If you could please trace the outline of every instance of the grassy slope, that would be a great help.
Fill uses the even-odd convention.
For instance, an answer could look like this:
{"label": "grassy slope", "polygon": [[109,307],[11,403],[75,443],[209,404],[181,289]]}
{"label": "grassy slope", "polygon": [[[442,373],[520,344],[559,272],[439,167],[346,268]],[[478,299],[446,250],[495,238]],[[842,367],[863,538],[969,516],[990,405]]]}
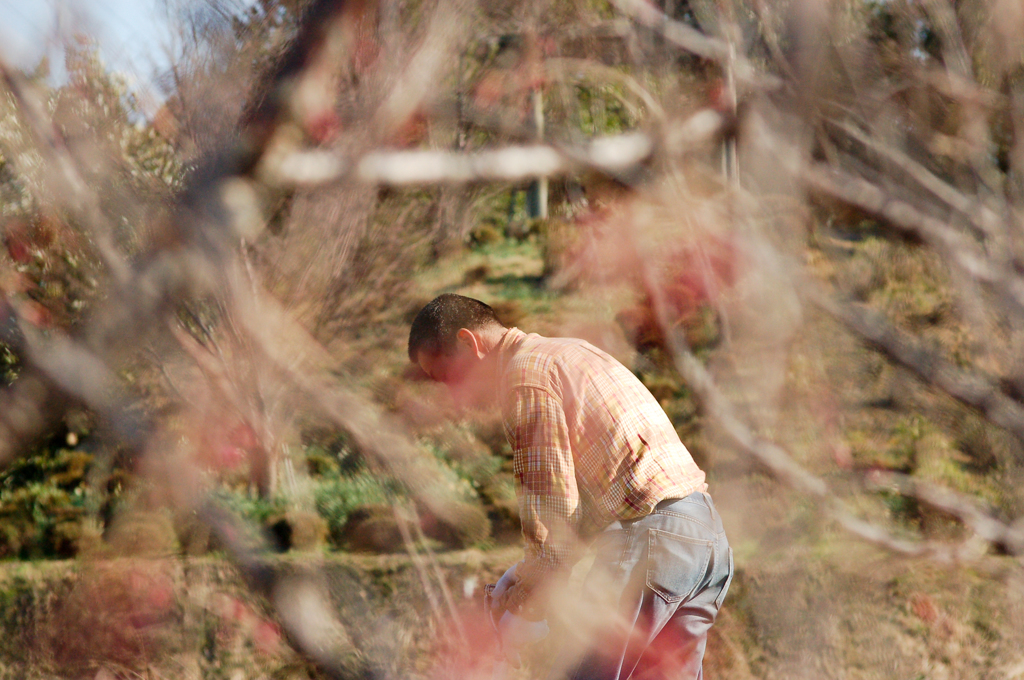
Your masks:
{"label": "grassy slope", "polygon": [[[737,553],[737,579],[710,644],[708,677],[747,678],[955,678],[1014,677],[1024,666],[1024,651],[1020,647],[1024,610],[1018,562],[990,554],[969,565],[945,565],[899,557],[854,540],[821,516],[816,506],[772,481],[739,454],[717,445],[713,432],[698,431],[691,446],[699,451]],[[996,499],[1003,474],[957,463],[960,432],[975,418],[886,363],[832,321],[809,312],[791,347],[778,413],[764,431],[816,474],[822,475],[865,517],[899,533],[916,527],[933,539],[960,535],[956,525],[916,507],[911,517],[892,499],[857,493],[855,478],[836,462],[849,455],[855,470],[876,465],[899,468],[910,461],[921,474],[966,492]],[[550,334],[584,335],[631,365],[637,358],[611,323],[617,300],[581,294],[558,296],[530,288],[527,280],[539,270],[539,263],[530,266],[531,245],[515,246],[505,243],[487,255],[490,273],[485,282],[462,285],[464,272],[479,266],[483,253],[449,264],[424,281],[425,292],[451,290],[493,301],[516,299],[523,311],[520,327]],[[914,286],[915,273],[888,272],[883,270],[871,294],[920,316],[941,303],[941,289],[926,281]],[[872,257],[882,261],[879,243],[867,242],[856,247],[869,252],[842,258]],[[906,262],[899,252],[884,262]],[[955,339],[956,328],[938,330]],[[733,366],[742,365],[743,357],[730,357]],[[713,355],[713,366],[726,363]]]}
{"label": "grassy slope", "polygon": [[[736,552],[737,578],[708,646],[708,678],[1019,678],[1024,661],[1020,630],[1024,630],[1024,581],[1017,562],[991,554],[966,567],[899,558],[857,542],[823,518],[815,506],[772,481],[742,456],[721,446],[697,414],[688,426],[728,528]],[[149,664],[160,677],[299,677],[309,671],[281,644],[266,641],[265,607],[245,594],[229,568],[214,559],[145,563],[139,575],[124,563],[59,562],[35,565],[4,564],[0,616],[5,632],[0,661],[7,677],[93,674],[102,667],[128,676]],[[864,516],[900,530],[901,510],[874,497],[849,492],[850,479],[834,466],[836,441],[854,458],[908,456],[927,461],[932,451],[952,445],[938,424],[949,405],[893,372],[831,322],[812,316],[792,348],[785,387],[772,433],[795,457],[847,495]],[[552,294],[539,286],[540,254],[536,244],[505,242],[447,260],[419,277],[407,303],[395,305],[361,341],[362,365],[376,365],[368,381],[384,391],[405,368],[404,339],[410,309],[439,291],[451,290],[499,303],[521,328],[552,334],[583,335],[630,364],[636,358],[611,321],[617,301],[608,295]],[[407,556],[323,556],[332,597],[368,653],[410,678],[436,669],[445,628],[432,614],[420,575]],[[438,559],[457,602],[476,612],[480,584],[492,580],[520,554],[517,547],[444,553]],[[936,533],[956,531],[938,520],[918,515],[915,527],[931,522]],[[161,582],[172,596],[154,605],[148,593],[161,591]],[[300,554],[282,558],[285,564],[300,564],[310,556]],[[984,487],[985,475],[976,475],[962,484]],[[732,365],[742,375],[742,362],[734,357]],[[822,418],[822,408],[842,415]]]}

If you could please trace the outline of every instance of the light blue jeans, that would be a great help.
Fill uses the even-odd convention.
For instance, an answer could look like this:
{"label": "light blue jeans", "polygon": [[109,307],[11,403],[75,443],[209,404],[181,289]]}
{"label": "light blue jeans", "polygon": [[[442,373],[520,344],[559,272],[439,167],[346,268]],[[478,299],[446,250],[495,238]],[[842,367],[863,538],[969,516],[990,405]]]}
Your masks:
{"label": "light blue jeans", "polygon": [[725,597],[734,574],[733,558],[720,517],[708,493],[696,492],[683,499],[663,501],[652,514],[634,521],[614,523],[595,539],[596,559],[584,585],[584,592],[597,597],[595,588],[619,590],[619,618],[599,636],[572,676],[576,680],[626,680],[701,679],[707,636]]}

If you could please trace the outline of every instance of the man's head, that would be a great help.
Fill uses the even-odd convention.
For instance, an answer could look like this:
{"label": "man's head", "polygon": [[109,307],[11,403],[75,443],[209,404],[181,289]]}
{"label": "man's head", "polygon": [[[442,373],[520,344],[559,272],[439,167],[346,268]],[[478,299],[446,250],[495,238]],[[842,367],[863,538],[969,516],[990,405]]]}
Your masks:
{"label": "man's head", "polygon": [[430,302],[418,313],[411,326],[408,347],[409,359],[418,364],[431,379],[446,384],[454,399],[459,406],[484,405],[493,395],[494,381],[496,377],[496,362],[491,352],[506,329],[497,318],[493,309],[481,301],[455,294],[443,294]]}

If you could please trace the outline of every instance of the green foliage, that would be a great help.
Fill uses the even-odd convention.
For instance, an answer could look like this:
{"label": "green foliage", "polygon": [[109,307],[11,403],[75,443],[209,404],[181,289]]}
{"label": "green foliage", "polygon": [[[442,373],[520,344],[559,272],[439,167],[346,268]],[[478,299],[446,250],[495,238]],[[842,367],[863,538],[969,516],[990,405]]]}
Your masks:
{"label": "green foliage", "polygon": [[502,187],[498,190],[484,193],[471,203],[470,208],[474,216],[474,226],[470,234],[470,245],[479,248],[485,248],[497,246],[508,237],[507,229],[512,221],[525,219],[525,197],[521,190]]}
{"label": "green foliage", "polygon": [[625,93],[620,85],[603,85],[598,87],[577,86],[575,89],[579,104],[578,109],[580,127],[585,134],[592,136],[618,134],[635,127],[638,121],[625,104]]}
{"label": "green foliage", "polygon": [[263,498],[251,494],[245,491],[221,488],[216,495],[231,511],[257,526],[262,527],[266,525],[270,519],[283,513],[287,508],[287,499],[279,496],[275,497]]}
{"label": "green foliage", "polygon": [[916,499],[895,492],[887,491],[882,491],[879,495],[890,514],[893,519],[904,525],[914,526],[918,525],[920,516],[920,506]]}
{"label": "green foliage", "polygon": [[[366,538],[353,539],[353,531],[367,531],[367,525],[376,525],[380,531],[390,531],[394,522],[390,509],[394,504],[409,501],[409,494],[400,483],[368,467],[359,454],[352,450],[345,435],[322,432],[305,438],[318,443],[306,445],[306,460],[313,482],[313,497],[316,511],[326,523],[330,545],[336,549],[347,549],[353,540],[361,541]],[[490,534],[485,515],[509,503],[510,483],[503,486],[498,478],[505,463],[504,458],[492,455],[468,430],[419,441],[425,455],[433,456],[437,464],[434,472],[439,475],[437,491],[480,516],[478,522],[469,521],[466,527],[446,527],[429,519],[426,534],[448,545],[470,545],[485,539]],[[361,545],[361,549],[388,547],[381,545]]]}
{"label": "green foliage", "polygon": [[18,460],[0,476],[0,556],[26,559],[48,557],[70,557],[76,553],[84,522],[88,518],[90,510],[99,506],[102,493],[88,485],[86,476],[93,463],[93,456],[80,450],[60,449],[53,451],[44,449],[34,455]]}
{"label": "green foliage", "polygon": [[344,531],[349,519],[354,512],[360,509],[383,506],[391,503],[398,491],[394,486],[365,471],[361,471],[351,476],[343,476],[335,473],[318,482],[314,489],[314,500],[317,511],[327,523],[329,537],[335,547],[342,547],[344,540]]}
{"label": "green foliage", "polygon": [[18,374],[19,360],[17,356],[7,345],[0,343],[0,387],[5,387],[13,384]]}

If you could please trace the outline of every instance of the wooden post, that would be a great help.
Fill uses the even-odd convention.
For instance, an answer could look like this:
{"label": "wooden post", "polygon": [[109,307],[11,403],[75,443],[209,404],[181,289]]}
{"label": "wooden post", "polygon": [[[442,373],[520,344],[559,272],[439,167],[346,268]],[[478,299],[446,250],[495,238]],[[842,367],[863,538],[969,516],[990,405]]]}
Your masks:
{"label": "wooden post", "polygon": [[[549,181],[547,177],[541,177],[531,183],[527,193],[527,208],[529,217],[545,219],[548,217],[548,195]],[[531,90],[531,97],[533,109],[533,117],[537,140],[543,140],[544,134],[543,91],[539,88]]]}

